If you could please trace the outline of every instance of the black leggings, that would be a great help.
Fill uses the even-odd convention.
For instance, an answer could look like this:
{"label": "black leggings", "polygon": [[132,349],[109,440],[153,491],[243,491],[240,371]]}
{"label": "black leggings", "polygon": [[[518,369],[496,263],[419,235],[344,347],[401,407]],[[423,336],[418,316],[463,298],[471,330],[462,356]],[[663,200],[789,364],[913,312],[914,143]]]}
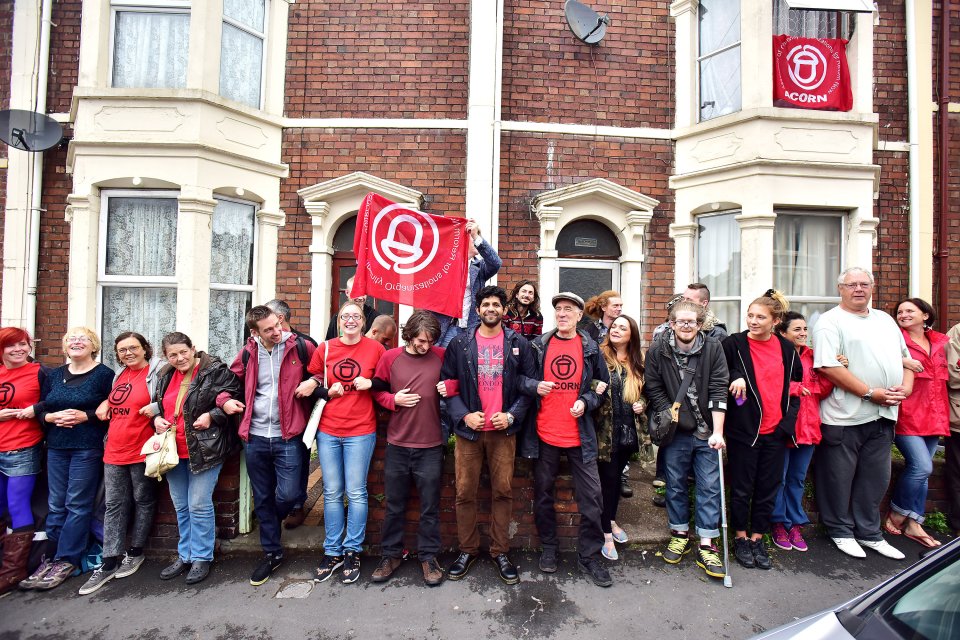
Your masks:
{"label": "black leggings", "polygon": [[602,529],[605,534],[611,533],[611,520],[616,520],[616,515],[620,499],[620,484],[622,471],[629,460],[631,453],[627,451],[616,451],[611,454],[611,460],[607,462],[598,460],[597,464],[600,479],[603,503],[602,517],[601,521]]}

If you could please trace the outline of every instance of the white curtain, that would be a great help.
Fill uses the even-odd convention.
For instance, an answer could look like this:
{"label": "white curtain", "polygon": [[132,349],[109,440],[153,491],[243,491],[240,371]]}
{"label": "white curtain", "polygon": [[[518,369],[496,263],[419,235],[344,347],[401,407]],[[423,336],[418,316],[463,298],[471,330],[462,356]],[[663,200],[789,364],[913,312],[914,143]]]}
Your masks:
{"label": "white curtain", "polygon": [[264,29],[265,7],[265,0],[223,0],[223,15],[229,18],[245,25],[261,33]]}
{"label": "white curtain", "polygon": [[163,336],[176,329],[176,313],[177,293],[175,288],[111,287],[103,287],[102,344],[102,352],[101,361],[115,370],[118,366],[113,346],[115,337],[120,333],[126,331],[135,331],[144,335],[153,346],[155,354],[161,355],[160,342]]}
{"label": "white curtain", "polygon": [[774,0],[773,33],[777,35],[787,35],[800,37],[821,38],[832,38],[837,36],[837,21],[838,13],[833,11],[807,11],[789,10],[786,0]]}
{"label": "white curtain", "polygon": [[251,293],[244,291],[233,291],[211,290],[210,295],[209,330],[209,338],[208,351],[229,364],[239,351],[246,336],[244,318],[246,311],[250,309],[251,303]]}
{"label": "white curtain", "polygon": [[218,199],[213,215],[212,228],[210,282],[217,284],[252,285],[255,217],[255,205]]}
{"label": "white curtain", "polygon": [[123,88],[185,88],[189,46],[189,28],[190,16],[186,13],[155,13],[135,11],[118,11],[116,15],[113,60],[113,86]]}
{"label": "white curtain", "polygon": [[739,212],[713,216],[703,216],[698,219],[699,228],[697,250],[697,270],[699,281],[708,286],[712,296],[740,296],[740,229],[735,217]]}
{"label": "white curtain", "polygon": [[[700,90],[700,119],[704,120],[738,111],[741,107],[741,70],[740,47],[736,46],[730,49],[703,59],[699,62]],[[699,58],[726,47],[740,42],[740,0],[702,0],[699,6]]]}
{"label": "white curtain", "polygon": [[777,214],[774,231],[774,286],[789,296],[836,296],[836,277],[840,270],[840,250],[842,223],[840,217],[819,215]]}
{"label": "white curtain", "polygon": [[175,276],[177,218],[178,206],[175,198],[144,198],[110,197],[108,201],[108,216],[106,240],[106,254],[105,275],[154,276]]}
{"label": "white curtain", "polygon": [[263,49],[263,39],[223,22],[220,67],[220,95],[255,108],[260,108]]}

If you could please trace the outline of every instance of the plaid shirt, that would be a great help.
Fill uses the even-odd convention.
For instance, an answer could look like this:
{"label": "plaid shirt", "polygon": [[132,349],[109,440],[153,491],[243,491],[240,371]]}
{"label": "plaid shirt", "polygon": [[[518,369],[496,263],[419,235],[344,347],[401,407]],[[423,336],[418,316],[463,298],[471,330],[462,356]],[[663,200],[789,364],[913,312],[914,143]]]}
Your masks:
{"label": "plaid shirt", "polygon": [[532,340],[543,333],[543,318],[541,314],[533,314],[529,312],[524,318],[519,318],[513,310],[509,310],[503,318],[503,324],[528,340]]}

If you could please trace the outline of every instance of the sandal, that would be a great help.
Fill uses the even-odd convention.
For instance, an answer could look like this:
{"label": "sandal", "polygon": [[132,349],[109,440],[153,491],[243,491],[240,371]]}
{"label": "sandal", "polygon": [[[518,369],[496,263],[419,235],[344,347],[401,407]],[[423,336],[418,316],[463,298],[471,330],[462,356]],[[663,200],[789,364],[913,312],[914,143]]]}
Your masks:
{"label": "sandal", "polygon": [[897,536],[903,535],[903,527],[906,523],[906,519],[898,526],[892,519],[892,514],[888,512],[883,524],[883,528],[886,533]]}
{"label": "sandal", "polygon": [[928,548],[935,548],[941,546],[941,543],[925,532],[923,535],[915,535],[907,533],[904,530],[903,535],[908,538]]}

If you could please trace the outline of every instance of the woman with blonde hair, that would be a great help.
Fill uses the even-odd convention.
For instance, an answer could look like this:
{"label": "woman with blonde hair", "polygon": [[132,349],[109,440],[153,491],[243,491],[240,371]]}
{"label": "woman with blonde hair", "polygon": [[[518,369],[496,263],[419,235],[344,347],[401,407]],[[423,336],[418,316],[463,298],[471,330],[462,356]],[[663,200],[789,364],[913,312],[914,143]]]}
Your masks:
{"label": "woman with blonde hair", "polygon": [[633,318],[621,314],[613,321],[601,346],[601,351],[610,375],[609,391],[599,409],[599,420],[597,424],[598,452],[598,466],[603,504],[601,523],[604,534],[604,544],[601,550],[602,555],[609,560],[618,560],[615,542],[623,544],[628,542],[628,534],[615,522],[620,496],[620,482],[621,472],[632,454],[640,451],[642,442],[653,458],[645,426],[646,401],[642,396],[644,367],[639,326]]}
{"label": "woman with blonde hair", "polygon": [[42,389],[43,405],[37,416],[46,429],[49,514],[46,521],[46,531],[48,539],[47,558],[32,575],[19,584],[22,589],[48,590],[56,587],[79,571],[81,558],[87,549],[94,504],[103,468],[104,438],[108,423],[96,416],[96,409],[109,396],[115,372],[95,360],[101,349],[100,339],[94,331],[85,327],[75,327],[67,331],[62,340],[63,351],[69,362],[53,371],[46,379]]}
{"label": "woman with blonde hair", "polygon": [[724,429],[727,440],[731,491],[730,506],[732,527],[735,531],[734,554],[738,562],[746,568],[771,569],[771,562],[762,538],[771,529],[771,516],[782,481],[785,452],[789,442],[795,446],[795,426],[800,403],[798,396],[791,396],[791,382],[802,382],[802,365],[794,344],[773,331],[789,307],[781,293],[771,289],[749,304],[746,319],[747,330],[731,335],[722,342],[730,375],[730,392],[732,401],[728,403]]}

